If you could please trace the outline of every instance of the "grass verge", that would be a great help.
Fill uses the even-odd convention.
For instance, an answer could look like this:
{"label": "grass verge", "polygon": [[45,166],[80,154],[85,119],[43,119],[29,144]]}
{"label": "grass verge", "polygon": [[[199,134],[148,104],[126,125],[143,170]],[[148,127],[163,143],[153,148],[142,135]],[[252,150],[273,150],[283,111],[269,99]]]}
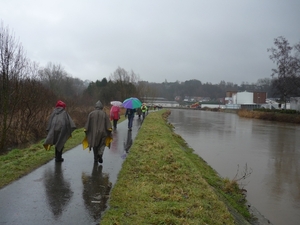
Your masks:
{"label": "grass verge", "polygon": [[166,122],[169,111],[163,110],[149,114],[143,124],[132,146],[119,174],[117,182],[112,190],[109,204],[110,208],[105,213],[101,221],[101,225],[136,224],[212,224],[216,225],[221,224],[249,224],[244,218],[251,219],[250,215],[245,204],[245,199],[238,187],[237,183],[222,178],[204,161],[190,149],[182,138],[174,133],[171,125]]}
{"label": "grass verge", "polygon": [[[41,140],[39,143],[31,145],[30,147],[22,149],[14,149],[10,151],[6,154],[0,156],[0,188],[5,186],[14,181],[53,159],[55,154],[54,146],[53,145],[49,151],[44,150],[43,144],[44,140]],[[72,137],[67,141],[65,145],[64,152],[71,149],[79,144],[83,140],[84,136],[83,128],[81,129],[77,129],[72,133]]]}

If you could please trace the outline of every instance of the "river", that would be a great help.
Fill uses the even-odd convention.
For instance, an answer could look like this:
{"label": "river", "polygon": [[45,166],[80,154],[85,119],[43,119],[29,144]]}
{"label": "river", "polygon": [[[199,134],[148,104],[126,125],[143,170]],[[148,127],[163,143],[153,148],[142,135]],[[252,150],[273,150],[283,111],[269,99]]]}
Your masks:
{"label": "river", "polygon": [[174,125],[176,133],[182,136],[192,149],[223,177],[227,177],[233,179],[237,174],[237,178],[241,177],[245,171],[251,173],[249,177],[239,182],[242,187],[247,190],[247,199],[255,208],[275,225],[298,225],[300,220],[300,126],[295,124],[266,121],[254,119],[242,118],[235,114],[231,113],[214,112],[197,110],[176,109],[171,111],[168,121]]}

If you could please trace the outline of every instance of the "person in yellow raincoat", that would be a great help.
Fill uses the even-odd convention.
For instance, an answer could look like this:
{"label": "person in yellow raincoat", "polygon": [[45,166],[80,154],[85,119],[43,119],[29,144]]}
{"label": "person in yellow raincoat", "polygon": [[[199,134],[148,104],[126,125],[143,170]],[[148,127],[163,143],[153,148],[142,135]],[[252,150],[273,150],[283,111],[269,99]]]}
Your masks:
{"label": "person in yellow raincoat", "polygon": [[146,105],[144,102],[141,107],[142,114],[143,120],[145,119],[147,110],[148,110]]}
{"label": "person in yellow raincoat", "polygon": [[89,113],[87,121],[84,128],[85,129],[86,137],[88,144],[90,150],[93,149],[94,157],[94,161],[95,163],[100,162],[98,163],[103,163],[103,155],[105,147],[107,144],[106,140],[111,136],[112,127],[109,116],[107,115],[105,111],[103,111],[103,106],[100,100],[95,105],[95,110]]}

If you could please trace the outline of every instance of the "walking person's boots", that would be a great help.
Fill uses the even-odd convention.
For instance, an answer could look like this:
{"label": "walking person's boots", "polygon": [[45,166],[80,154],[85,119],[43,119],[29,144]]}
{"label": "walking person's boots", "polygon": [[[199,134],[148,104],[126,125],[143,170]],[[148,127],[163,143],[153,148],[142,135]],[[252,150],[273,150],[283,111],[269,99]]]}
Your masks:
{"label": "walking person's boots", "polygon": [[99,153],[98,158],[99,163],[103,163],[103,161],[102,154],[101,156]]}
{"label": "walking person's boots", "polygon": [[55,148],[55,161],[58,162],[63,162],[64,160],[62,157],[62,151],[57,150],[57,148]]}

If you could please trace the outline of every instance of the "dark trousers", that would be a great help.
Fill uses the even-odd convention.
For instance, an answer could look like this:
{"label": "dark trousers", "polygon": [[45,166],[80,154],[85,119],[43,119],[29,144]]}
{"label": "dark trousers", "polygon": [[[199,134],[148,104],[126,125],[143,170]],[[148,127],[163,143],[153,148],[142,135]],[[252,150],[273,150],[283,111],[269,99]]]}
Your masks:
{"label": "dark trousers", "polygon": [[100,158],[101,160],[101,164],[103,159],[102,158],[104,152],[105,146],[105,144],[100,144],[99,146],[95,147],[93,147],[94,158],[94,162],[97,162]]}
{"label": "dark trousers", "polygon": [[117,128],[117,124],[118,120],[113,120],[113,126],[115,130]]}
{"label": "dark trousers", "polygon": [[128,116],[128,128],[131,129],[132,128],[134,116]]}

